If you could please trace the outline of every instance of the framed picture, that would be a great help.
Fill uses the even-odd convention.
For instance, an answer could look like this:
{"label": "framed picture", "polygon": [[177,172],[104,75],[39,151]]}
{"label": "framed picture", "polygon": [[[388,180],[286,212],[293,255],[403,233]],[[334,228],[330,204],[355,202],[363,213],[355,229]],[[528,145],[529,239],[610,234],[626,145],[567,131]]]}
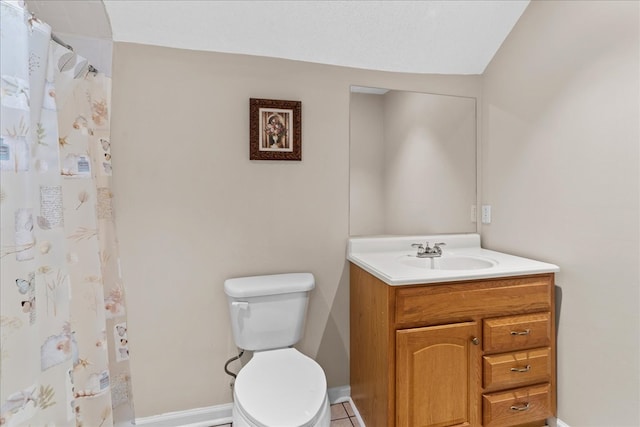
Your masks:
{"label": "framed picture", "polygon": [[293,101],[260,99],[250,98],[250,160],[301,160],[301,101]]}

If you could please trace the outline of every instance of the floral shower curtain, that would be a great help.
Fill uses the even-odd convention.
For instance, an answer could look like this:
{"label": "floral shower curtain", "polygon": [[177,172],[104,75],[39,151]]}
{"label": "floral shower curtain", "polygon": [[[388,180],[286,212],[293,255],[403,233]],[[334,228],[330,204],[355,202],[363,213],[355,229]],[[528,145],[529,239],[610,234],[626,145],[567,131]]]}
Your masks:
{"label": "floral shower curtain", "polygon": [[114,410],[130,404],[127,330],[123,287],[120,273],[112,210],[110,141],[109,132],[110,78],[91,71],[85,59],[51,41],[51,27],[31,17],[22,2],[1,0],[0,5],[0,70],[1,74],[0,159],[0,426],[108,426],[114,424]]}

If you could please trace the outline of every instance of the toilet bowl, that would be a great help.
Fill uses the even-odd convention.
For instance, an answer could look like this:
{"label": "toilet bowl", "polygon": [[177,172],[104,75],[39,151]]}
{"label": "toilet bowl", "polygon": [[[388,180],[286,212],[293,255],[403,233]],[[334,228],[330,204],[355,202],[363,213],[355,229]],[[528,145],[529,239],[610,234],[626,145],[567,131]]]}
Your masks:
{"label": "toilet bowl", "polygon": [[254,351],[253,358],[239,371],[234,385],[232,418],[234,427],[330,427],[330,411],[325,374],[319,364],[293,347],[302,337],[309,295],[315,284],[315,278],[309,273],[290,273],[285,274],[227,279],[224,284],[228,302],[234,341],[239,348]]}
{"label": "toilet bowl", "polygon": [[325,375],[321,367],[313,360],[293,348],[256,352],[251,360],[239,373],[234,386],[233,427],[328,427],[330,423],[330,409],[327,395]]}

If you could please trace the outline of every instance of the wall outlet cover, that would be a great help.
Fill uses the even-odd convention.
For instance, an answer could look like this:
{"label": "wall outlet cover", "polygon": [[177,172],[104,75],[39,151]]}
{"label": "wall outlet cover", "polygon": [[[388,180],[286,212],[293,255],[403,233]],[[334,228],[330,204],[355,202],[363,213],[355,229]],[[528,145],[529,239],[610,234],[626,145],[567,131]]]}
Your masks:
{"label": "wall outlet cover", "polygon": [[481,218],[482,223],[485,224],[490,224],[491,222],[491,205],[482,205]]}

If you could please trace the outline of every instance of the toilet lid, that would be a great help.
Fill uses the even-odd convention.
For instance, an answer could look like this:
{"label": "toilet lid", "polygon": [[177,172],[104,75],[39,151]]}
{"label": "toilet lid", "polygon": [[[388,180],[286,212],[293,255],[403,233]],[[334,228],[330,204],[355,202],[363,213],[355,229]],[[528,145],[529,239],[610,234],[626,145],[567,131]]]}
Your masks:
{"label": "toilet lid", "polygon": [[236,404],[243,413],[256,424],[267,426],[292,427],[304,426],[313,421],[322,407],[326,396],[326,380],[323,370],[315,361],[292,348],[256,352],[248,364],[240,370],[234,385],[234,393]]}

